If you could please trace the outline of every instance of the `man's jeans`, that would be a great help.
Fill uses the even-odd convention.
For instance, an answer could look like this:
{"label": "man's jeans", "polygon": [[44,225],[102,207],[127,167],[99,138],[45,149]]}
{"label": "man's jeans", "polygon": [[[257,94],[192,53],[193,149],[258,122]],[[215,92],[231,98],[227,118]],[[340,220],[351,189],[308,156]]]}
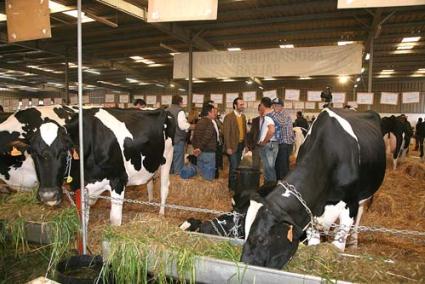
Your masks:
{"label": "man's jeans", "polygon": [[215,177],[216,160],[215,157],[216,153],[214,152],[201,152],[201,153],[197,158],[197,165],[200,173],[203,178],[207,180],[213,180]]}
{"label": "man's jeans", "polygon": [[171,168],[171,173],[175,174],[180,175],[180,171],[181,171],[184,165],[184,157],[185,147],[185,143],[186,142],[183,141],[179,142],[174,145],[173,156],[173,160]]}
{"label": "man's jeans", "polygon": [[281,143],[283,144],[279,144],[278,153],[276,160],[275,166],[276,172],[276,176],[277,180],[283,180],[289,172],[289,159],[292,152],[293,145],[291,144]]}
{"label": "man's jeans", "polygon": [[261,160],[263,164],[264,172],[264,182],[273,182],[277,180],[276,177],[275,164],[278,152],[279,146],[277,142],[270,142],[265,145],[261,146],[259,146]]}
{"label": "man's jeans", "polygon": [[238,144],[238,147],[236,152],[235,152],[231,155],[229,155],[229,176],[228,185],[229,189],[234,191],[236,188],[237,180],[237,176],[236,169],[238,168],[241,161],[241,158],[244,147],[244,142],[242,142]]}

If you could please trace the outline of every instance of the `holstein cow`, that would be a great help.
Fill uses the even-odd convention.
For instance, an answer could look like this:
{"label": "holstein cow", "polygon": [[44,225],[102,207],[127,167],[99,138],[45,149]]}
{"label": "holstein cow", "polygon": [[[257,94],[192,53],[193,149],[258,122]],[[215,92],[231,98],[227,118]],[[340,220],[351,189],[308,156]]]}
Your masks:
{"label": "holstein cow", "polygon": [[405,157],[409,147],[411,136],[411,129],[408,129],[407,125],[400,120],[400,118],[394,116],[382,118],[381,123],[382,130],[385,143],[386,150],[388,154],[392,154],[393,160],[393,169],[396,169],[399,157],[401,159]]}
{"label": "holstein cow", "polygon": [[[83,111],[84,139],[85,184],[90,196],[95,197],[106,191],[110,191],[113,198],[110,215],[112,225],[120,225],[122,220],[122,210],[125,187],[129,185],[138,185],[147,183],[153,176],[156,170],[161,166],[161,204],[160,213],[164,215],[164,206],[168,194],[169,174],[173,152],[172,139],[175,129],[174,121],[171,115],[163,110],[113,109],[92,108]],[[57,203],[61,195],[61,188],[68,157],[72,156],[78,145],[78,116],[76,115],[64,128],[53,122],[44,123],[31,139],[30,151],[34,161],[40,185],[40,189],[52,203]],[[78,167],[71,167],[75,177],[73,183],[78,183]]]}
{"label": "holstein cow", "polygon": [[36,187],[38,183],[33,161],[28,152],[18,150],[20,143],[28,144],[31,136],[37,131],[41,124],[47,121],[54,121],[63,127],[70,119],[75,112],[71,108],[59,105],[54,105],[43,107],[31,108],[19,111],[13,114],[1,115],[0,130],[0,178],[9,186],[16,189],[20,189],[24,188],[28,189]]}
{"label": "holstein cow", "polygon": [[364,202],[372,197],[382,183],[384,177],[386,160],[379,115],[374,112],[355,112],[348,110],[336,110],[325,108],[320,114],[310,128],[300,151],[297,161],[297,167],[288,174],[286,181],[281,182],[265,199],[252,200],[248,210],[245,225],[247,236],[243,249],[241,260],[250,264],[280,269],[296,252],[300,239],[304,231],[309,227],[310,244],[321,242],[317,230],[310,227],[311,217],[310,212],[315,216],[322,216],[317,219],[325,229],[339,219],[340,228],[336,232],[334,244],[343,251],[349,229],[353,223],[358,226],[362,215]]}

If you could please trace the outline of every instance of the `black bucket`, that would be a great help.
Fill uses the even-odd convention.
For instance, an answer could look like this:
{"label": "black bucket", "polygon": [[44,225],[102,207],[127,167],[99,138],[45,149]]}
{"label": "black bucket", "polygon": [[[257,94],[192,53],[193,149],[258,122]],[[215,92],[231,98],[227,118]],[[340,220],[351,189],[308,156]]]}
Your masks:
{"label": "black bucket", "polygon": [[255,191],[259,188],[260,178],[260,171],[257,169],[246,167],[240,167],[236,170],[237,176],[237,183],[236,188],[237,192],[249,190],[250,191]]}
{"label": "black bucket", "polygon": [[100,276],[100,273],[103,265],[103,261],[101,256],[82,255],[76,255],[78,256],[73,256],[62,261],[57,265],[56,272],[56,280],[63,284],[84,284],[103,283],[102,278],[97,281]]}

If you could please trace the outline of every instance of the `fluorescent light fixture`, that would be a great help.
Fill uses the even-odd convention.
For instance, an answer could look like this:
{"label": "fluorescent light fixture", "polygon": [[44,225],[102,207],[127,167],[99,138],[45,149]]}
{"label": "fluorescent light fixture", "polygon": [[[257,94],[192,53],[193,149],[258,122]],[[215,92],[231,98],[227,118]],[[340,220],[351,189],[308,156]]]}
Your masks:
{"label": "fluorescent light fixture", "polygon": [[361,69],[361,73],[362,73],[366,70],[365,69],[363,66]]}
{"label": "fluorescent light fixture", "polygon": [[121,84],[119,84],[111,82],[99,80],[96,82],[98,83],[114,86],[121,86]]}
{"label": "fluorescent light fixture", "polygon": [[153,64],[155,64],[155,62],[151,60],[147,59],[144,59],[140,60],[136,60],[137,63],[141,63],[140,62],[144,63],[148,65]]}
{"label": "fluorescent light fixture", "polygon": [[416,72],[412,74],[411,77],[425,77],[425,74],[424,73],[420,73]]}
{"label": "fluorescent light fixture", "polygon": [[230,47],[226,49],[229,51],[241,51],[241,48],[237,47]]}
{"label": "fluorescent light fixture", "polygon": [[137,60],[142,61],[140,60],[144,60],[144,57],[140,56],[131,56],[128,58],[130,58],[137,61]]}
{"label": "fluorescent light fixture", "polygon": [[[76,10],[72,10],[68,11],[62,13],[72,17],[77,18],[78,18],[78,11]],[[82,23],[92,22],[96,21],[95,20],[89,17],[85,16],[85,14],[84,12],[80,12],[82,13]]]}
{"label": "fluorescent light fixture", "polygon": [[263,90],[264,88],[261,86],[259,86],[259,89]]}
{"label": "fluorescent light fixture", "polygon": [[50,0],[49,3],[50,14],[51,13],[57,13],[67,11],[73,9],[70,7],[68,7],[59,3]]}
{"label": "fluorescent light fixture", "polygon": [[420,73],[425,73],[425,68],[420,68],[416,71]]}
{"label": "fluorescent light fixture", "polygon": [[153,64],[149,64],[148,67],[158,67],[165,66],[165,64],[161,64],[155,63]]}
{"label": "fluorescent light fixture", "polygon": [[164,87],[164,85],[160,84],[154,84],[159,87]]}
{"label": "fluorescent light fixture", "polygon": [[382,75],[378,75],[377,78],[389,78],[392,76],[389,74],[380,74]]}
{"label": "fluorescent light fixture", "polygon": [[370,53],[366,53],[365,58],[366,61],[370,59]]}
{"label": "fluorescent light fixture", "polygon": [[148,85],[151,83],[143,82],[139,82],[138,85]]}
{"label": "fluorescent light fixture", "polygon": [[182,92],[187,91],[183,88],[179,88],[178,90]]}
{"label": "fluorescent light fixture", "polygon": [[357,88],[358,85],[356,84],[355,83],[354,88]]}
{"label": "fluorescent light fixture", "polygon": [[308,76],[303,76],[298,79],[303,80],[309,80],[313,78],[309,76]]}
{"label": "fluorescent light fixture", "polygon": [[359,76],[356,80],[356,82],[360,82],[361,78]]}
{"label": "fluorescent light fixture", "polygon": [[168,53],[172,56],[173,56],[177,54],[181,54],[180,53],[174,52],[172,53]]}
{"label": "fluorescent light fixture", "polygon": [[380,72],[382,73],[388,73],[386,74],[394,73],[394,69],[385,69]]}
{"label": "fluorescent light fixture", "polygon": [[392,53],[395,54],[409,54],[415,52],[411,49],[403,49],[401,50],[396,50]]}
{"label": "fluorescent light fixture", "polygon": [[276,78],[272,77],[264,77],[263,79],[264,81],[268,81],[277,80]]}
{"label": "fluorescent light fixture", "polygon": [[203,83],[207,81],[197,79],[197,80],[192,81],[195,83]]}
{"label": "fluorescent light fixture", "polygon": [[338,79],[341,84],[343,84],[347,83],[350,78],[349,76],[345,75],[341,75],[337,77],[339,78]]}
{"label": "fluorescent light fixture", "polygon": [[233,82],[237,80],[229,78],[227,79],[222,79],[222,82]]}
{"label": "fluorescent light fixture", "polygon": [[96,75],[100,75],[101,73],[97,71],[89,69],[87,69],[83,71],[89,73]]}
{"label": "fluorescent light fixture", "polygon": [[412,49],[415,45],[415,43],[410,43],[404,44],[402,43],[397,46],[397,50],[405,50]]}
{"label": "fluorescent light fixture", "polygon": [[294,48],[294,45],[292,44],[283,44],[278,46],[281,48]]}
{"label": "fluorescent light fixture", "polygon": [[338,46],[342,46],[351,44],[355,43],[352,41],[339,41],[337,42]]}
{"label": "fluorescent light fixture", "polygon": [[404,43],[408,43],[415,42],[419,41],[421,37],[419,36],[415,36],[417,37],[404,37],[401,42]]}
{"label": "fluorescent light fixture", "polygon": [[140,81],[136,79],[130,78],[126,78],[127,81],[131,83],[139,83]]}
{"label": "fluorescent light fixture", "polygon": [[170,82],[170,87],[173,88],[175,87],[175,84],[171,83]]}
{"label": "fluorescent light fixture", "polygon": [[25,67],[30,68],[46,72],[48,72],[56,74],[62,74],[63,72],[64,71],[59,71],[47,68],[45,68],[35,65],[28,65]]}
{"label": "fluorescent light fixture", "polygon": [[250,85],[254,83],[252,82],[254,81],[248,80],[247,79],[246,84]]}
{"label": "fluorescent light fixture", "polygon": [[5,21],[7,21],[7,16],[5,14],[1,13],[0,14],[0,22]]}

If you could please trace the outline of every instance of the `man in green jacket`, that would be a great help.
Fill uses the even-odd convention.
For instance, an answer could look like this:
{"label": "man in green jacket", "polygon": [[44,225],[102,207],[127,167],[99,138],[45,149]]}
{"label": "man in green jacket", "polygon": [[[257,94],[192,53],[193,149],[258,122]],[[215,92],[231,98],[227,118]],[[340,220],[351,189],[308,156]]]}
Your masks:
{"label": "man in green jacket", "polygon": [[233,102],[233,111],[227,114],[224,119],[223,126],[224,145],[226,152],[229,157],[229,176],[228,185],[229,189],[234,191],[236,188],[237,177],[236,170],[240,164],[242,153],[244,149],[245,145],[245,140],[247,131],[246,122],[246,117],[243,113],[245,106],[243,99],[238,97]]}

